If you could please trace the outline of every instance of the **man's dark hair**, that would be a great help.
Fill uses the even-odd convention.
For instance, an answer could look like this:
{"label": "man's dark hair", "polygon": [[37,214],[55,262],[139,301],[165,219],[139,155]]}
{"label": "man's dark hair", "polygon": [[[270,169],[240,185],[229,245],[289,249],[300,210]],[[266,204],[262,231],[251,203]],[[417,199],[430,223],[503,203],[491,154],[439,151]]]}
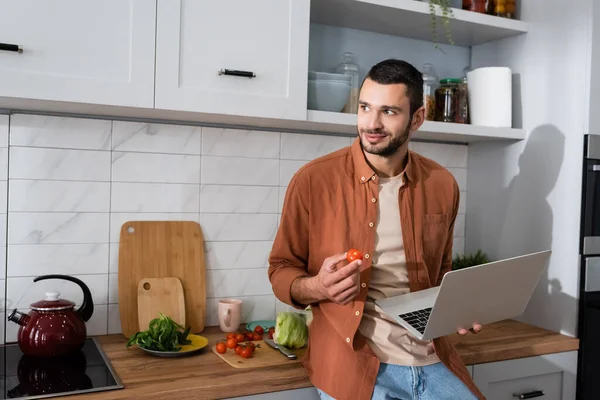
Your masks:
{"label": "man's dark hair", "polygon": [[410,102],[410,111],[411,117],[416,110],[423,105],[423,80],[422,73],[409,63],[401,60],[389,59],[380,62],[373,66],[366,75],[365,80],[368,78],[379,84],[402,84],[406,85],[406,94]]}

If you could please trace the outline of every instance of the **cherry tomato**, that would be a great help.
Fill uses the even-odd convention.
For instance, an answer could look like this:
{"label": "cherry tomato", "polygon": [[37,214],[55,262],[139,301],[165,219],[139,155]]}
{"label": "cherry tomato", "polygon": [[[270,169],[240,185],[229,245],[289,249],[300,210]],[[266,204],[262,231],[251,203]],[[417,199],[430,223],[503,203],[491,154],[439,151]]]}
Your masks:
{"label": "cherry tomato", "polygon": [[245,337],[247,341],[249,341],[253,340],[254,334],[253,332],[248,331],[246,332],[245,333]]}
{"label": "cherry tomato", "polygon": [[262,326],[258,325],[254,328],[254,332],[260,335],[263,335],[264,333],[264,328]]}
{"label": "cherry tomato", "polygon": [[249,342],[246,346],[246,348],[247,348],[251,349],[252,353],[253,351],[254,353],[256,346],[253,342]]}
{"label": "cherry tomato", "polygon": [[259,333],[255,333],[253,335],[253,339],[251,339],[255,341],[262,340],[262,335],[258,334]]}
{"label": "cherry tomato", "polygon": [[216,349],[218,353],[222,354],[226,352],[227,348],[226,349],[226,344],[224,342],[220,342],[216,344]]}
{"label": "cherry tomato", "polygon": [[236,333],[229,333],[226,335],[226,339],[235,338]]}
{"label": "cherry tomato", "polygon": [[234,348],[238,345],[238,341],[234,338],[230,338],[228,339],[227,340],[227,348],[232,349],[236,349]]}
{"label": "cherry tomato", "polygon": [[249,358],[251,357],[253,352],[250,348],[247,347],[241,352],[241,356],[244,358]]}
{"label": "cherry tomato", "polygon": [[238,344],[235,349],[235,351],[238,355],[242,355],[241,354],[244,349],[244,347],[239,345],[240,344]]}
{"label": "cherry tomato", "polygon": [[239,342],[242,342],[246,340],[246,338],[244,334],[240,333],[239,333],[235,335],[235,339]]}
{"label": "cherry tomato", "polygon": [[274,331],[275,331],[274,327],[270,327],[268,330],[268,335],[269,339],[273,339]]}
{"label": "cherry tomato", "polygon": [[346,257],[348,262],[351,262],[358,259],[362,260],[362,254],[359,250],[353,249],[351,249],[347,251]]}

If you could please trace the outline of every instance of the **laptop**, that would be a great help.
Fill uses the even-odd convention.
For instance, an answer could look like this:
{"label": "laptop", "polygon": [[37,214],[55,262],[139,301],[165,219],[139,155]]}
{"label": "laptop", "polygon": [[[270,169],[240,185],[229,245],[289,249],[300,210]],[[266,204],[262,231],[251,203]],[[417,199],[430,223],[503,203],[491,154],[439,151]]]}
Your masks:
{"label": "laptop", "polygon": [[516,317],[523,313],[544,270],[547,266],[551,251],[547,250],[448,272],[444,276],[440,285],[432,288],[378,300],[374,302],[390,317],[396,321],[418,339],[428,340],[455,333],[461,328],[470,329],[474,323],[486,324]]}

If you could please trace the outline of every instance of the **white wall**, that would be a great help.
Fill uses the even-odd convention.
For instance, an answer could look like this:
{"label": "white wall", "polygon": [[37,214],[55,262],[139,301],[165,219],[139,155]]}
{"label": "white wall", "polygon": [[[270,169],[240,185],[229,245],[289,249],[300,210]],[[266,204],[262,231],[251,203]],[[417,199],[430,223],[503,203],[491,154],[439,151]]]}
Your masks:
{"label": "white wall", "polygon": [[[199,221],[204,234],[207,266],[208,325],[217,325],[217,299],[236,296],[244,301],[244,320],[273,319],[277,311],[287,308],[275,299],[267,277],[268,257],[276,231],[286,187],[292,175],[307,161],[350,144],[353,138],[318,135],[228,129],[17,114],[10,117],[10,160],[6,157],[9,141],[7,116],[0,115],[0,199],[7,199],[5,167],[9,167],[8,206],[0,200],[0,232],[8,214],[8,253],[5,270],[3,253],[6,240],[0,235],[0,286],[6,285],[6,295],[0,297],[8,311],[15,307],[27,312],[30,303],[44,297],[44,291],[59,289],[64,297],[80,303],[82,297],[79,288],[72,283],[53,280],[32,283],[34,276],[50,273],[70,274],[80,278],[91,288],[96,310],[88,325],[90,335],[120,332],[118,301],[118,247],[120,226],[128,220],[181,219]],[[463,200],[456,228],[455,251],[462,252],[464,248],[465,205],[467,176],[467,145],[413,143],[412,148],[448,167],[458,180]],[[6,326],[6,341],[16,341],[17,325],[9,322]],[[0,320],[0,340],[4,338],[4,316]]]}
{"label": "white wall", "polygon": [[521,2],[521,18],[530,22],[530,31],[526,35],[501,41],[497,44],[480,46],[473,49],[473,66],[502,65],[511,67],[513,71],[514,126],[527,129],[527,140],[514,144],[477,144],[469,146],[468,175],[467,224],[466,251],[485,250],[494,260],[549,248],[553,251],[548,271],[544,275],[522,319],[527,322],[571,335],[576,335],[579,279],[579,263],[578,256],[582,150],[583,138],[587,124],[591,0],[579,1],[576,6],[570,6],[563,0],[528,0]]}

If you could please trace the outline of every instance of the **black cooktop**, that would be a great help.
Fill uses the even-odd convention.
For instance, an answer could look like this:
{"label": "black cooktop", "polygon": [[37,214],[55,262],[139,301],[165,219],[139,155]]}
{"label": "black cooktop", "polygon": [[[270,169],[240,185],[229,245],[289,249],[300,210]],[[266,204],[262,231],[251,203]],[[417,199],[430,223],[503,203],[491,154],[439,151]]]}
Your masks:
{"label": "black cooktop", "polygon": [[119,389],[123,387],[95,338],[88,338],[82,350],[65,357],[57,357],[45,359],[24,356],[16,344],[10,344],[0,347],[0,399],[41,399],[68,395]]}

